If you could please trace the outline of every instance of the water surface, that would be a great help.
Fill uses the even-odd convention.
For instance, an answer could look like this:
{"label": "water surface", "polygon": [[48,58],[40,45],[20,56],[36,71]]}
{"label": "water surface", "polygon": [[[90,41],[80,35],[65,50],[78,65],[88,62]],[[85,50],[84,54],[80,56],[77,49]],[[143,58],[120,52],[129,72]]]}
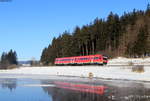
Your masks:
{"label": "water surface", "polygon": [[[54,77],[42,75],[32,76],[13,75],[11,76],[1,75],[0,78],[0,101],[150,101],[150,83],[148,82],[125,81],[117,80],[106,80],[96,79],[78,78],[70,78],[72,79],[65,77]],[[62,82],[80,85],[80,84],[85,85],[99,86],[103,86],[107,87],[107,88],[103,94],[88,93],[81,90],[80,91],[58,87],[55,82]]]}

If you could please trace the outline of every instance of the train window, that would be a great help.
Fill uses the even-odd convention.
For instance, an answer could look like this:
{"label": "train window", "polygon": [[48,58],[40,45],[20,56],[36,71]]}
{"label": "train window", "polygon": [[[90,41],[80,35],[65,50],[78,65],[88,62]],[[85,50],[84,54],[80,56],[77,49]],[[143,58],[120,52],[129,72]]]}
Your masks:
{"label": "train window", "polygon": [[87,60],[89,58],[83,58],[83,60]]}
{"label": "train window", "polygon": [[85,58],[85,60],[88,60],[88,58]]}
{"label": "train window", "polygon": [[77,58],[79,59],[75,59],[78,60],[88,60],[88,58]]}
{"label": "train window", "polygon": [[99,59],[99,57],[94,57],[94,59]]}
{"label": "train window", "polygon": [[65,59],[65,61],[70,61],[70,59]]}

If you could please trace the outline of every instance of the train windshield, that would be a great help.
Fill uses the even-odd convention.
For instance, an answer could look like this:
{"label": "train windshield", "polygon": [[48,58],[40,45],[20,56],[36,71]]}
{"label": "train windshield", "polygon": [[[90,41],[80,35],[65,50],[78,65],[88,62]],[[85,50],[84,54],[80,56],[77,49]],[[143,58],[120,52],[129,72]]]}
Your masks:
{"label": "train windshield", "polygon": [[103,57],[103,60],[108,60],[108,58],[107,57]]}

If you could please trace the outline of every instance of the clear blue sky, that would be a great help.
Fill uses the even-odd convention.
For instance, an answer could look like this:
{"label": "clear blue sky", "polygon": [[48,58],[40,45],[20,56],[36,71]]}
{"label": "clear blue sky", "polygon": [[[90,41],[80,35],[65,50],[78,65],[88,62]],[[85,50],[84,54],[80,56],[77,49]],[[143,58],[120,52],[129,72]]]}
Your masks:
{"label": "clear blue sky", "polygon": [[120,15],[122,15],[124,11],[129,12],[133,10],[134,8],[136,9],[145,10],[148,3],[148,0],[13,0],[10,2],[0,2],[0,56],[3,51],[8,51],[11,49],[15,50],[17,52],[19,61],[20,60],[28,60],[34,57],[38,60],[40,59],[41,53],[43,48],[48,46],[52,39],[56,36],[56,37],[60,34],[66,30],[72,32],[77,25],[80,26],[87,24],[88,24],[96,18],[96,17],[101,18],[106,18],[107,16],[110,12],[111,11]]}

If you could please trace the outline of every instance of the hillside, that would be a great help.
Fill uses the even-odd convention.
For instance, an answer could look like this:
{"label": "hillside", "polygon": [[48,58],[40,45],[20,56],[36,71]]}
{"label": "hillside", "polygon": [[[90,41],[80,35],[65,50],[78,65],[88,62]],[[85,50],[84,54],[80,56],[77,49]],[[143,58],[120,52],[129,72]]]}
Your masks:
{"label": "hillside", "polygon": [[41,62],[45,65],[50,65],[54,63],[54,59],[57,57],[79,56],[83,55],[98,54],[102,54],[106,55],[111,58],[120,56],[129,57],[149,57],[150,55],[150,5],[148,4],[147,8],[145,11],[139,10],[135,10],[135,9],[131,12],[126,13],[126,11],[122,16],[118,16],[118,15],[111,12],[110,13],[107,18],[108,19],[101,19],[97,18],[92,22],[89,24],[82,26],[81,28],[77,26],[73,32],[71,33],[66,31],[62,33],[63,34],[58,37],[53,39],[52,43],[50,43],[48,47],[44,48],[41,57]]}

